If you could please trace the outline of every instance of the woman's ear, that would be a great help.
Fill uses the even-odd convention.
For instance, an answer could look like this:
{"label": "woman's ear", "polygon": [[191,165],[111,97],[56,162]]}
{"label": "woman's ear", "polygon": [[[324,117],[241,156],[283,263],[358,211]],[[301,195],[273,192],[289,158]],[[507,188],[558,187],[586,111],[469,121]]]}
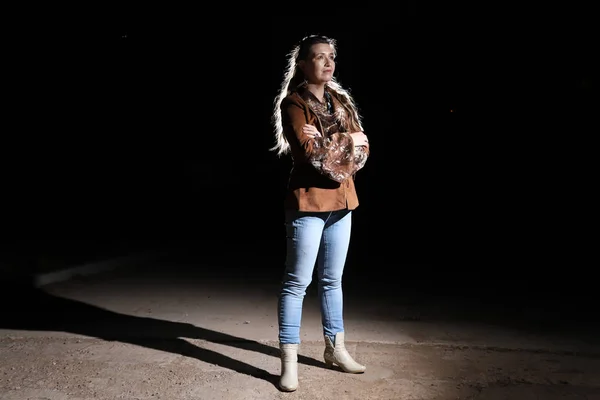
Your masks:
{"label": "woman's ear", "polygon": [[305,64],[306,64],[305,60],[301,60],[298,62],[298,66],[300,70],[304,73]]}

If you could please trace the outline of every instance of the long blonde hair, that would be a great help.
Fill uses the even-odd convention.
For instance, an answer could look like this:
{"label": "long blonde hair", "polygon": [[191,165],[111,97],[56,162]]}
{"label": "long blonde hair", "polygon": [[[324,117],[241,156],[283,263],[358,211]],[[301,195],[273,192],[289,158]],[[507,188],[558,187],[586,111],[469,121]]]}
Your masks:
{"label": "long blonde hair", "polygon": [[[307,59],[310,54],[311,47],[315,44],[323,43],[330,44],[335,51],[336,47],[336,43],[335,39],[319,35],[311,35],[302,39],[300,43],[293,48],[287,55],[288,63],[284,73],[284,77],[278,95],[275,97],[272,118],[275,136],[275,144],[270,150],[275,152],[279,156],[289,153],[290,147],[288,142],[283,132],[282,115],[281,105],[283,100],[300,86],[305,80],[304,74],[298,66],[298,61]],[[325,85],[329,90],[337,95],[338,99],[350,110],[352,119],[357,130],[362,130],[362,126],[361,117],[357,107],[349,91],[343,88],[341,84],[334,78]]]}

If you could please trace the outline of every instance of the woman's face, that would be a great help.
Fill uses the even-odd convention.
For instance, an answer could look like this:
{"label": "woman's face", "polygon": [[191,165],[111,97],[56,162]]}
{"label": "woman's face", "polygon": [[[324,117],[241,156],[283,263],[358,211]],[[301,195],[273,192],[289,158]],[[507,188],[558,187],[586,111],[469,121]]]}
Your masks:
{"label": "woman's face", "polygon": [[321,84],[328,82],[333,78],[333,74],[335,70],[335,53],[333,47],[329,44],[323,43],[319,43],[312,46],[307,60],[301,60],[299,65],[305,76],[308,83]]}

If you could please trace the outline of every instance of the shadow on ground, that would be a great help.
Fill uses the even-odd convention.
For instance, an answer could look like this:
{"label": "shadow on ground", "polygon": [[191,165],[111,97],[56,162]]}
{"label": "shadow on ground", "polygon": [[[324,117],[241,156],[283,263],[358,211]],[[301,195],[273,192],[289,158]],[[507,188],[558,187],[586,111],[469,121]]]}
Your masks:
{"label": "shadow on ground", "polygon": [[[278,377],[260,368],[229,357],[214,351],[202,348],[190,343],[182,338],[198,339],[222,344],[279,358],[279,349],[255,341],[200,327],[190,324],[122,314],[78,301],[55,296],[33,286],[30,279],[22,277],[18,280],[14,279],[9,287],[4,286],[0,298],[2,306],[2,319],[0,319],[0,329],[9,329],[35,331],[57,331],[83,335],[110,341],[117,341],[189,357],[267,381],[277,386]],[[308,357],[299,355],[299,362],[314,367],[326,368],[323,363]]]}

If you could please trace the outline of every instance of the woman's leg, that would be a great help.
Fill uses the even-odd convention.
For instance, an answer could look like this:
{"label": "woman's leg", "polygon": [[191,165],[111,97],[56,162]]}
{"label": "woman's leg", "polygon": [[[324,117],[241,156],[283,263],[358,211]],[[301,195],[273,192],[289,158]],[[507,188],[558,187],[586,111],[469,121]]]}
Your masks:
{"label": "woman's leg", "polygon": [[334,340],[337,332],[344,332],[342,278],[350,241],[352,212],[348,210],[333,212],[326,221],[321,241],[318,262],[318,289],[324,334]]}
{"label": "woman's leg", "polygon": [[300,330],[303,300],[308,286],[311,282],[315,264],[318,256],[325,220],[330,213],[304,213],[291,211],[286,213],[286,224],[287,246],[286,265],[278,304],[279,340],[280,344],[300,344]]}
{"label": "woman's leg", "polygon": [[319,283],[318,287],[321,304],[321,309],[325,343],[324,359],[329,368],[336,364],[344,371],[350,373],[363,373],[367,368],[355,361],[345,347],[345,337],[343,317],[342,277],[349,247],[351,228],[351,211],[339,211],[332,214],[330,218],[326,221],[319,256],[318,271]]}

